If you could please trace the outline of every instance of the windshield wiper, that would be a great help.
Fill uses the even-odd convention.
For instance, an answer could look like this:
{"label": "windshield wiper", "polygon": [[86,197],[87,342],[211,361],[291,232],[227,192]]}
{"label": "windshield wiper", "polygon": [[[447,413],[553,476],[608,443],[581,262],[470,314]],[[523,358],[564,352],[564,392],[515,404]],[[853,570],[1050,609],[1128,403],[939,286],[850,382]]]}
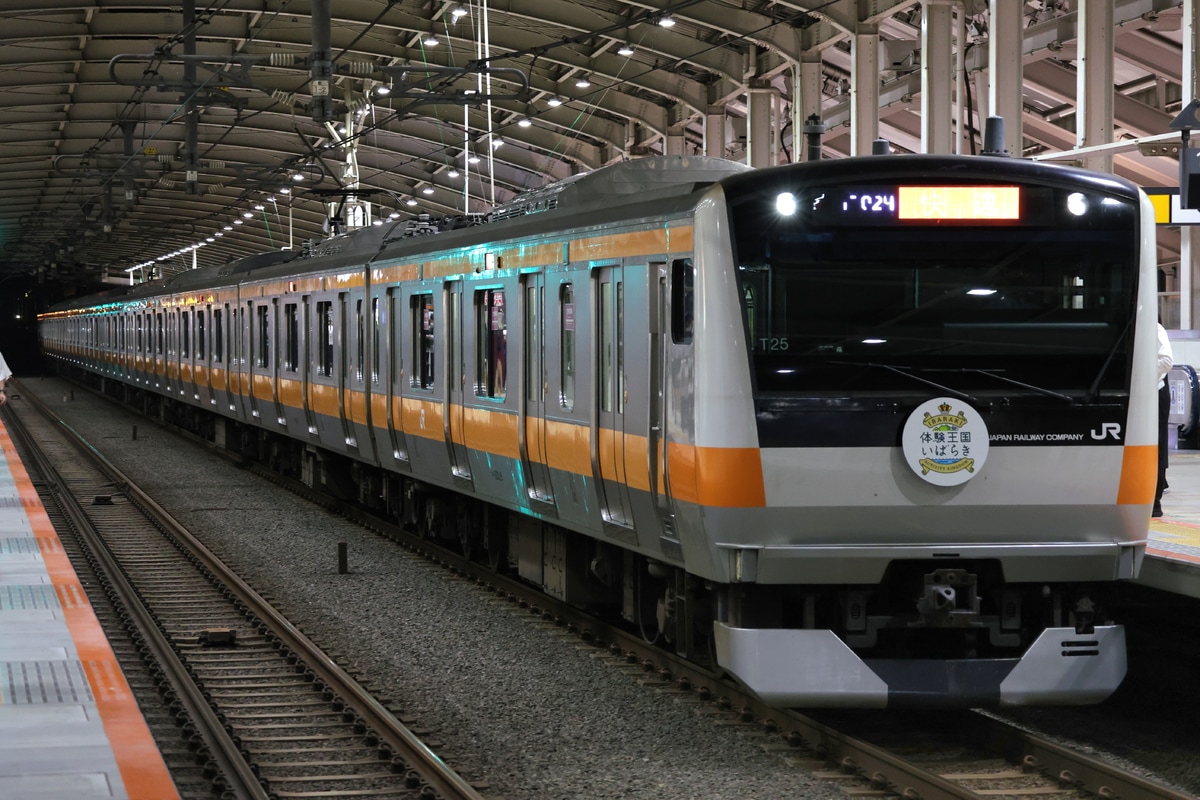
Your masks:
{"label": "windshield wiper", "polygon": [[854,362],[830,361],[831,364],[877,368],[886,370],[909,378],[940,390],[945,393],[976,404],[980,402],[974,396],[922,377],[909,370],[883,363],[869,362]]}
{"label": "windshield wiper", "polygon": [[1071,396],[1041,387],[1009,378],[994,371],[976,368],[962,368],[954,370],[945,370],[950,371],[968,373],[977,373],[987,375],[1000,381],[1048,396],[1063,400],[1073,405],[1076,401]]}

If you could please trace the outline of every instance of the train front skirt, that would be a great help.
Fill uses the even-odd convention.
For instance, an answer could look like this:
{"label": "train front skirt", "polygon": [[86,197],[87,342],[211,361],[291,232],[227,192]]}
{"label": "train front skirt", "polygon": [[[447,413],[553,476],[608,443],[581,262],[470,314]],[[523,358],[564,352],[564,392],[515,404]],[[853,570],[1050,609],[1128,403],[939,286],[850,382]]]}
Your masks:
{"label": "train front skirt", "polygon": [[717,621],[714,628],[718,664],[768,704],[778,707],[813,708],[947,708],[1091,704],[1103,701],[1119,686],[1127,671],[1124,626],[1097,626],[1092,634],[1080,635],[1072,628],[1047,628],[1019,659],[952,659],[938,660],[862,659],[830,630],[737,628]]}

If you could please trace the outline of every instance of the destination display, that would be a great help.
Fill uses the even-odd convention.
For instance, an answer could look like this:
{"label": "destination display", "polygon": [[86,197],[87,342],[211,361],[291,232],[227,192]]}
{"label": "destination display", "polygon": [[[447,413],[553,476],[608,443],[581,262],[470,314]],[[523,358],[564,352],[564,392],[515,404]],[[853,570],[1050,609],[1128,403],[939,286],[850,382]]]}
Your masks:
{"label": "destination display", "polygon": [[[797,210],[804,209],[811,225],[884,225],[960,223],[1011,224],[1026,224],[1022,214],[1026,206],[1023,187],[1011,185],[865,185],[861,186],[845,185],[813,191],[807,199],[807,209],[797,202]],[[789,201],[785,199],[777,201],[777,207],[783,212]]]}

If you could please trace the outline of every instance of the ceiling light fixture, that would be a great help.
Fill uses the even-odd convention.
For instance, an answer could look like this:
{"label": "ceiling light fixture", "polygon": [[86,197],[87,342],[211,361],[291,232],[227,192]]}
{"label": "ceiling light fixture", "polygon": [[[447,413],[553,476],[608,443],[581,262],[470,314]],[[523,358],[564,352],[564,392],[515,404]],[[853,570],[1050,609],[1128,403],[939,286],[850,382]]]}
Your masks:
{"label": "ceiling light fixture", "polygon": [[434,188],[431,186],[427,186],[422,189],[422,193],[426,195],[432,195],[434,192]]}
{"label": "ceiling light fixture", "polygon": [[451,178],[456,178],[460,176],[460,172],[456,169],[452,168],[447,171],[447,176]]}
{"label": "ceiling light fixture", "polygon": [[617,50],[617,54],[626,57],[632,56],[634,53],[634,49],[629,43],[625,43]]}
{"label": "ceiling light fixture", "polygon": [[435,34],[429,34],[423,41],[423,45],[430,47],[439,46],[439,41]]}
{"label": "ceiling light fixture", "polygon": [[555,96],[551,96],[546,101],[547,105],[551,107],[557,107],[561,105],[563,101]]}
{"label": "ceiling light fixture", "polygon": [[578,88],[586,88],[590,87],[591,83],[589,77],[585,74],[581,74],[579,78],[576,80],[575,85]]}
{"label": "ceiling light fixture", "polygon": [[405,205],[410,206],[416,206],[418,203],[416,199],[414,198],[410,198],[404,202],[407,204]]}
{"label": "ceiling light fixture", "polygon": [[664,15],[658,20],[657,24],[661,27],[666,28],[670,28],[674,26],[676,22],[672,16],[668,15]]}
{"label": "ceiling light fixture", "polygon": [[459,5],[453,8],[450,13],[451,14],[452,22],[457,23],[463,16],[467,16],[469,13],[463,6]]}

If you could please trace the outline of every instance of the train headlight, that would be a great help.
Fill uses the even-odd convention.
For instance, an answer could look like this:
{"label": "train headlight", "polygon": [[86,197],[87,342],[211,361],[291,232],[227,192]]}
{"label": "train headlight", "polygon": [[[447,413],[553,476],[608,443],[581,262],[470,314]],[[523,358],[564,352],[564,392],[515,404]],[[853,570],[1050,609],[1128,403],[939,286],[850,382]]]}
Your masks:
{"label": "train headlight", "polygon": [[1082,193],[1074,192],[1067,196],[1067,209],[1070,214],[1077,216],[1082,216],[1086,213],[1088,205],[1086,197]]}
{"label": "train headlight", "polygon": [[777,196],[775,204],[777,212],[782,216],[790,217],[796,213],[798,206],[796,196],[789,192],[782,192]]}

